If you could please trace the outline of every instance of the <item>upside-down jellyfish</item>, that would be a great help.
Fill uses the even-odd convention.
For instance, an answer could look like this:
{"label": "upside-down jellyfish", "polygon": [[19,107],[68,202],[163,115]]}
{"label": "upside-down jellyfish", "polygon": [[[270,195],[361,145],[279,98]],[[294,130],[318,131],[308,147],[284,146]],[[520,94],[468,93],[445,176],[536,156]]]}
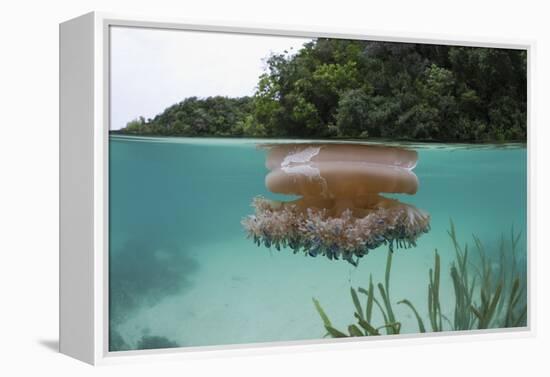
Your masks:
{"label": "upside-down jellyfish", "polygon": [[415,247],[417,238],[430,230],[428,214],[412,205],[381,196],[380,193],[394,193],[415,194],[418,188],[418,179],[412,171],[417,163],[417,151],[398,148],[356,144],[288,144],[268,146],[266,166],[270,171],[265,180],[267,188],[274,193],[300,196],[296,200],[285,202],[274,201],[261,197],[255,197],[252,204],[256,213],[244,219],[242,223],[249,236],[257,245],[272,246],[278,250],[282,247],[289,247],[296,253],[301,250],[310,256],[322,255],[331,259],[344,259],[354,265],[371,250],[383,245],[388,245],[392,251],[394,247]]}

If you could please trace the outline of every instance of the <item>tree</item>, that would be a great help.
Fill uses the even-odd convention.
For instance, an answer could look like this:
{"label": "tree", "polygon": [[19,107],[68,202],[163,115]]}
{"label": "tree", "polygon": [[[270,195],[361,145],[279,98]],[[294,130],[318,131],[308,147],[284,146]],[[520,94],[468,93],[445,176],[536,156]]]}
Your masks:
{"label": "tree", "polygon": [[520,50],[319,38],[307,43],[298,51],[270,55],[266,61],[266,70],[259,78],[256,90],[252,97],[230,98],[217,96],[200,99],[192,96],[170,107],[151,120],[138,119],[131,122],[120,132],[135,134],[190,136],[238,136],[304,138],[381,138],[457,141],[526,140],[527,84],[527,51]]}

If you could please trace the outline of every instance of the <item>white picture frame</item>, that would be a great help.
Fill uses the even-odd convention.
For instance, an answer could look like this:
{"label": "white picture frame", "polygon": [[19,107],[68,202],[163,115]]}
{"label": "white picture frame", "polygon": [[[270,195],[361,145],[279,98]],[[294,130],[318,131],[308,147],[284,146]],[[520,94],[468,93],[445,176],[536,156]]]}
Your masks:
{"label": "white picture frame", "polygon": [[[223,22],[196,22],[166,18],[140,17],[93,12],[60,24],[60,352],[91,364],[108,364],[132,361],[175,359],[281,352],[320,350],[327,348],[379,347],[394,344],[457,341],[468,341],[480,338],[499,339],[534,335],[533,268],[535,256],[531,248],[533,211],[531,190],[533,145],[529,142],[534,136],[531,113],[533,56],[535,45],[533,41],[504,39],[468,38],[411,33],[386,33],[368,30],[324,29],[301,26],[260,25]],[[156,350],[108,352],[108,150],[109,118],[109,29],[118,26],[268,35],[311,37],[326,37],[487,47],[526,49],[528,54],[528,201],[527,206],[528,228],[527,250],[528,256],[528,324],[526,328],[427,334],[405,335],[390,339],[386,336],[372,338],[338,340],[332,339],[220,346],[193,347]]]}

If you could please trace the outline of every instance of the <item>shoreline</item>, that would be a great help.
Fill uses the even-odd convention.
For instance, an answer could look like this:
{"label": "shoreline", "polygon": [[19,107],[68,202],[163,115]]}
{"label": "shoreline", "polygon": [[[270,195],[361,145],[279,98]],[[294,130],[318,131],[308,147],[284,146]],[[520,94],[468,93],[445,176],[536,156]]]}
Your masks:
{"label": "shoreline", "polygon": [[287,138],[260,138],[238,137],[198,137],[176,136],[154,135],[133,135],[109,131],[109,138],[113,140],[121,140],[144,141],[167,143],[190,144],[212,144],[239,145],[252,143],[261,146],[268,146],[272,144],[294,143],[298,144],[309,143],[362,144],[382,145],[393,146],[405,146],[413,148],[425,149],[438,148],[445,149],[449,148],[460,149],[488,149],[501,148],[505,149],[516,148],[522,149],[527,147],[527,141],[487,142],[459,142],[404,140],[372,139],[321,139],[313,138],[309,139]]}

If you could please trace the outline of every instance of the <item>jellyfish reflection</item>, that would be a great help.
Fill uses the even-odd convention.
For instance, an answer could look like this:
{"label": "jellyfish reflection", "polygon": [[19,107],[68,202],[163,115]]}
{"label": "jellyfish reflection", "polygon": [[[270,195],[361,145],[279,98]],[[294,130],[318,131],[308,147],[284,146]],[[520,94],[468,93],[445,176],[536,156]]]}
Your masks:
{"label": "jellyfish reflection", "polygon": [[252,201],[256,213],[244,219],[242,223],[249,236],[256,244],[274,248],[289,247],[296,253],[301,250],[311,256],[323,255],[331,259],[344,259],[355,265],[359,259],[373,249],[385,244],[391,248],[416,246],[417,237],[429,231],[430,216],[412,205],[381,196],[380,193],[396,193],[415,194],[418,188],[418,179],[412,171],[417,162],[417,152],[407,149],[356,144],[288,144],[268,146],[266,166],[270,171],[266,178],[266,186],[271,192],[299,196],[297,200],[285,202],[274,201],[258,196]]}

